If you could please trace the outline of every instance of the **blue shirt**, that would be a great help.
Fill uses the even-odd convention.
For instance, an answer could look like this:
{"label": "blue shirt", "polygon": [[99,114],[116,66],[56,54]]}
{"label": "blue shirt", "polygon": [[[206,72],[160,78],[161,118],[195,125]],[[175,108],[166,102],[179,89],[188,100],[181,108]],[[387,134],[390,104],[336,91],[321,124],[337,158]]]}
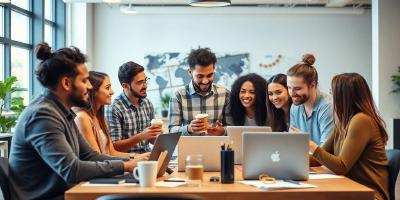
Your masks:
{"label": "blue shirt", "polygon": [[292,104],[290,111],[290,122],[291,126],[299,129],[303,132],[306,132],[310,134],[310,139],[316,143],[316,144],[321,145],[327,140],[333,129],[333,117],[332,100],[330,95],[317,91],[317,98],[310,116],[306,117],[305,107],[303,104],[297,105]]}

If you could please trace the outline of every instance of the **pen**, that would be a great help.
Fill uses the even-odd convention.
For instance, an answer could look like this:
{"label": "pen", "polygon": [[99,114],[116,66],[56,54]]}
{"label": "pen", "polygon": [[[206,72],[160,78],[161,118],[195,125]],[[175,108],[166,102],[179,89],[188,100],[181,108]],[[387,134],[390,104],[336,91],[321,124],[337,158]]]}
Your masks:
{"label": "pen", "polygon": [[185,182],[185,180],[171,180],[168,179],[164,180],[164,182]]}

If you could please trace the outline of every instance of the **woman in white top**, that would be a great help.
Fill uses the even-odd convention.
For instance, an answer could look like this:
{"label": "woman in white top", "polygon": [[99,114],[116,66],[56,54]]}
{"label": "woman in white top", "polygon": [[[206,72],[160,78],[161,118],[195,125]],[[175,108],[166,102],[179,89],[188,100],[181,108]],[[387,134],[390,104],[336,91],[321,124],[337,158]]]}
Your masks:
{"label": "woman in white top", "polygon": [[267,81],[264,78],[254,73],[251,73],[240,77],[233,83],[230,96],[230,101],[229,108],[232,120],[228,120],[228,125],[241,126],[267,126],[266,90]]}
{"label": "woman in white top", "polygon": [[[75,109],[77,116],[75,119],[77,126],[80,131],[84,136],[91,147],[96,151],[100,153],[114,156],[125,157],[134,157],[129,154],[124,152],[120,152],[114,149],[113,143],[112,143],[108,127],[106,123],[104,112],[104,105],[111,105],[111,97],[114,93],[111,87],[111,84],[108,75],[100,72],[90,71],[89,74],[89,80],[93,87],[89,92],[89,96],[90,106],[87,108],[83,108]],[[141,156],[137,156],[138,159],[145,158],[149,155],[147,154]]]}

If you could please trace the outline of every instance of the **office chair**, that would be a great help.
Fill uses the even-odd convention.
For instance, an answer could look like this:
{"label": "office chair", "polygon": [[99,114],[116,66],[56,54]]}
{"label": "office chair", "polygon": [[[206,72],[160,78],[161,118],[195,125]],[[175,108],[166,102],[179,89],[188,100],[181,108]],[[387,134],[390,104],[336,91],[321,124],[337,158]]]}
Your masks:
{"label": "office chair", "polygon": [[8,177],[9,171],[8,158],[2,157],[0,157],[0,185],[3,195],[4,199],[10,199],[11,197],[9,185],[9,175]]}
{"label": "office chair", "polygon": [[124,195],[120,194],[122,195],[105,195],[98,198],[96,199],[99,200],[200,200],[203,198],[197,197],[199,196],[187,195],[170,195],[166,196],[158,195]]}
{"label": "office chair", "polygon": [[389,149],[391,150],[386,150],[386,153],[389,164],[388,170],[389,172],[389,190],[390,198],[391,200],[395,200],[395,188],[396,182],[398,175],[400,167],[400,150],[398,149]]}

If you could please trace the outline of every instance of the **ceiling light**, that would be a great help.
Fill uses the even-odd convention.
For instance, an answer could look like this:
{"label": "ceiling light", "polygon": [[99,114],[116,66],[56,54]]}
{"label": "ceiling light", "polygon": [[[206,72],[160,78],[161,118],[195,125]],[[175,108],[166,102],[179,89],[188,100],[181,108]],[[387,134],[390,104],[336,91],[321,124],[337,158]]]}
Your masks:
{"label": "ceiling light", "polygon": [[103,2],[108,3],[118,3],[122,0],[103,0]]}
{"label": "ceiling light", "polygon": [[230,0],[190,0],[190,1],[189,5],[197,7],[218,7],[227,6],[231,4]]}
{"label": "ceiling light", "polygon": [[128,4],[130,5],[121,5],[120,8],[120,12],[127,14],[134,14],[138,12],[132,7],[132,4]]}

